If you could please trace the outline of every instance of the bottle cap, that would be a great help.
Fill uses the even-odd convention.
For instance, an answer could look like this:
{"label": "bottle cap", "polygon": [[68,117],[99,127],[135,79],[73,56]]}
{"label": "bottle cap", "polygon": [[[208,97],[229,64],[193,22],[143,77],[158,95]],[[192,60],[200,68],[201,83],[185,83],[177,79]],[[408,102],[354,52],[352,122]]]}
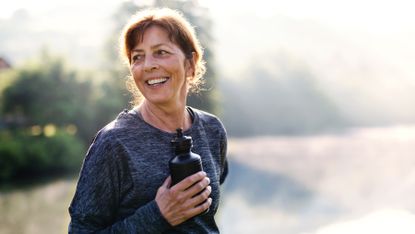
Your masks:
{"label": "bottle cap", "polygon": [[185,136],[183,133],[181,128],[177,128],[179,129],[176,129],[176,136],[171,142],[171,143],[175,150],[175,153],[178,154],[182,153],[189,152],[192,146],[192,138],[189,136]]}

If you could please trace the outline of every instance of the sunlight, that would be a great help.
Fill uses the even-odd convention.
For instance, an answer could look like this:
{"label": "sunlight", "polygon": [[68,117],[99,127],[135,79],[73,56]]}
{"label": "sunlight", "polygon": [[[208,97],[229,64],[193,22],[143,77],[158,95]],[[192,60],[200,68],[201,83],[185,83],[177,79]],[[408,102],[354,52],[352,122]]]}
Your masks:
{"label": "sunlight", "polygon": [[367,215],[362,218],[356,220],[334,224],[328,226],[320,229],[315,234],[366,234],[370,233],[383,234],[389,234],[393,233],[400,234],[411,234],[415,233],[415,215],[405,210],[400,210],[389,209],[385,210],[381,210]]}
{"label": "sunlight", "polygon": [[57,129],[55,125],[53,124],[46,124],[48,125],[44,126],[43,131],[46,137],[53,137],[56,133]]}
{"label": "sunlight", "polygon": [[42,130],[41,126],[37,125],[35,125],[31,127],[30,130],[32,136],[40,136],[38,135],[42,134]]}
{"label": "sunlight", "polygon": [[327,23],[334,26],[344,28],[349,28],[353,27],[364,28],[369,31],[384,32],[394,31],[406,29],[415,23],[415,18],[411,11],[415,5],[412,1],[400,0],[382,0],[374,2],[367,0],[334,1],[324,0],[318,0],[312,1],[302,0],[284,1],[280,0],[272,1],[265,0],[247,1],[237,1],[238,7],[235,7],[235,2],[231,1],[209,0],[200,0],[201,4],[214,10],[219,11],[226,12],[230,14],[237,14],[237,12],[252,12],[252,15],[247,14],[248,19],[254,15],[258,17],[267,17],[271,15],[282,15],[301,20],[308,19]]}
{"label": "sunlight", "polygon": [[14,12],[20,9],[24,9],[29,11],[32,12],[37,12],[35,13],[41,12],[54,6],[61,4],[61,2],[52,0],[41,0],[37,1],[25,0],[15,0],[13,1],[9,1],[2,3],[2,7],[0,9],[0,18],[8,18],[12,16]]}
{"label": "sunlight", "polygon": [[[12,1],[7,1],[7,3],[2,3],[0,10],[0,19],[6,19],[11,17],[18,10],[25,10],[31,15],[43,16],[47,18],[49,16],[56,10],[64,6],[71,8],[76,8],[80,10],[85,10],[87,9],[92,10],[98,6],[100,7],[100,13],[107,9],[113,9],[118,3],[118,1],[110,1],[104,2],[96,0],[87,1],[79,0],[66,1],[62,0],[39,0],[35,1],[29,0],[14,0]],[[96,14],[90,14],[93,15],[98,15]]]}
{"label": "sunlight", "polygon": [[[206,77],[207,85],[204,94],[213,95],[212,108],[221,113],[221,119],[228,132],[229,183],[224,185],[224,202],[217,216],[224,233],[362,234],[415,234],[415,200],[411,197],[415,192],[415,109],[413,103],[415,99],[415,26],[415,1],[405,0],[313,0],[274,0],[225,1],[221,0],[196,0],[203,6],[199,9],[187,3],[184,12],[191,13],[202,43],[206,50],[205,59],[211,72]],[[54,165],[51,161],[71,165],[83,158],[82,148],[88,134],[111,115],[101,113],[118,112],[125,108],[128,95],[123,85],[113,85],[124,77],[116,57],[118,29],[131,11],[137,10],[133,5],[127,6],[126,2],[132,1],[142,6],[161,1],[149,0],[71,0],[12,0],[1,3],[0,11],[0,54],[13,68],[1,71],[0,94],[26,71],[26,61],[41,61],[43,50],[64,59],[76,80],[90,82],[91,86],[74,89],[72,104],[64,104],[65,113],[76,113],[86,108],[75,108],[74,103],[81,104],[92,112],[83,120],[85,124],[77,126],[72,118],[48,121],[62,124],[42,124],[45,120],[24,126],[24,134],[29,136],[16,141],[8,135],[8,119],[0,117],[0,156],[4,156],[2,149],[10,150],[10,155],[31,155],[21,149],[39,149],[42,144],[57,144],[37,154],[51,153],[46,157],[38,157],[42,164]],[[0,220],[0,234],[9,228],[31,229],[44,227],[38,216],[19,208],[30,200],[18,200],[9,206],[2,206],[5,197],[0,190],[0,214],[9,213],[7,221]],[[22,163],[11,156],[9,162],[18,174]],[[111,97],[109,105],[93,103],[96,97]],[[0,163],[0,178],[12,178],[13,174],[1,169],[7,164]],[[70,222],[51,212],[53,223]],[[64,190],[58,185],[56,191],[75,190],[75,180]],[[31,164],[30,158],[24,163],[30,168],[41,168],[36,164]],[[69,150],[61,152],[52,149],[62,146]],[[46,74],[49,66],[37,67]],[[70,201],[66,201],[55,205],[61,208]],[[36,203],[41,209],[48,210],[42,203]],[[91,92],[76,92],[91,87]],[[25,196],[33,196],[31,191],[25,191]],[[10,103],[18,103],[16,97]],[[210,74],[216,74],[211,81]]]}

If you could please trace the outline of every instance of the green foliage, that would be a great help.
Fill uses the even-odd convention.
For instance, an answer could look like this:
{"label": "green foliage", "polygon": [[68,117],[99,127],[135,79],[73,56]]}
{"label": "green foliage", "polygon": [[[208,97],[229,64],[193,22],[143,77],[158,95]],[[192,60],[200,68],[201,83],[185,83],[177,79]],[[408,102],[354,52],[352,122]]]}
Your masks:
{"label": "green foliage", "polygon": [[18,130],[20,131],[3,131],[0,135],[0,181],[4,181],[19,178],[27,178],[35,176],[44,175],[54,172],[60,173],[79,169],[84,153],[84,146],[82,142],[74,136],[69,134],[62,130],[58,130],[54,135],[49,137],[44,135],[33,136],[26,131]]}
{"label": "green foliage", "polygon": [[[19,177],[33,176],[55,172],[63,172],[79,168],[86,150],[85,146],[90,142],[95,132],[113,117],[102,104],[98,106],[94,105],[98,98],[104,102],[105,93],[98,95],[94,87],[91,76],[85,77],[80,76],[77,72],[67,69],[62,59],[57,58],[44,53],[39,61],[15,69],[13,77],[2,91],[0,123],[0,180],[7,180]],[[98,118],[96,112],[100,114]]]}
{"label": "green foliage", "polygon": [[15,77],[15,71],[12,69],[7,69],[5,70],[0,70],[0,94],[1,94],[3,90],[9,86],[12,82],[14,77]]}
{"label": "green foliage", "polygon": [[40,62],[28,65],[16,71],[16,76],[13,83],[3,91],[2,100],[2,112],[7,119],[7,126],[13,128],[29,127],[35,125],[44,125],[52,123],[58,126],[64,126],[70,124],[77,126],[79,136],[85,141],[91,140],[90,139],[98,127],[94,123],[94,117],[93,108],[94,104],[93,85],[90,76],[81,80],[79,76],[76,72],[67,70],[62,59],[54,58],[47,54],[43,54]]}
{"label": "green foliage", "polygon": [[15,77],[16,77],[15,70],[11,69],[6,69],[8,70],[0,70],[0,110],[2,110],[3,91],[12,84]]}

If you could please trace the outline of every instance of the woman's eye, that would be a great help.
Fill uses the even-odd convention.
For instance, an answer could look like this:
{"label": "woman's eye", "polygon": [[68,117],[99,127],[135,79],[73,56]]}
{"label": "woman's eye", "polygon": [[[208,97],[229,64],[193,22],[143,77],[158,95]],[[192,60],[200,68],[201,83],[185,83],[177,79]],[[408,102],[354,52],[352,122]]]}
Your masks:
{"label": "woman's eye", "polygon": [[141,60],[143,56],[138,54],[137,54],[132,57],[132,61],[134,62],[138,60]]}
{"label": "woman's eye", "polygon": [[156,54],[159,55],[164,55],[168,54],[168,52],[164,50],[160,50],[156,51]]}

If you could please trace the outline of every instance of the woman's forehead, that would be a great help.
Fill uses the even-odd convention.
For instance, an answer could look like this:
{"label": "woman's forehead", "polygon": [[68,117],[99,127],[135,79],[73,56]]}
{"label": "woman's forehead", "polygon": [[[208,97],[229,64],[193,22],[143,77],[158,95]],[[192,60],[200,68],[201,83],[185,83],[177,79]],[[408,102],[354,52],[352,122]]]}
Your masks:
{"label": "woman's forehead", "polygon": [[139,35],[137,35],[135,48],[138,47],[144,46],[157,47],[164,45],[172,47],[172,46],[177,47],[178,47],[177,43],[171,40],[171,37],[166,29],[156,25],[153,25],[143,31],[143,33]]}

